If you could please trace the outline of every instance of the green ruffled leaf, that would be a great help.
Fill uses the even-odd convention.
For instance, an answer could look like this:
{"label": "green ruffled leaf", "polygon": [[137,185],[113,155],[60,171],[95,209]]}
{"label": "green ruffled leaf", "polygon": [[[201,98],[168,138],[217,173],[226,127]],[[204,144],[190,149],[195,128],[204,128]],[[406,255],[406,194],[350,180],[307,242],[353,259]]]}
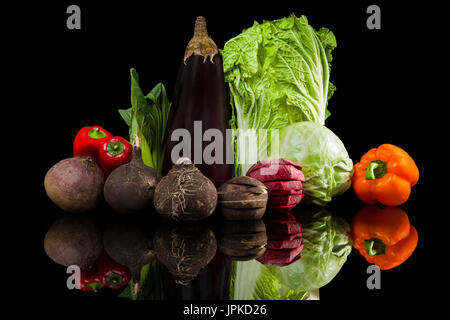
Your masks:
{"label": "green ruffled leaf", "polygon": [[[331,31],[324,27],[317,31],[309,25],[306,16],[297,17],[292,14],[288,17],[272,21],[256,22],[249,28],[227,42],[222,50],[225,78],[230,90],[230,103],[232,107],[232,119],[230,123],[236,134],[238,130],[257,129],[257,143],[253,145],[246,144],[242,136],[237,135],[235,141],[236,161],[236,174],[241,175],[257,160],[264,159],[271,142],[265,134],[260,132],[261,129],[280,129],[290,124],[302,121],[310,121],[323,124],[330,113],[327,106],[335,87],[329,83],[331,54],[336,45],[336,39]],[[256,155],[255,161],[250,161],[242,152]],[[269,141],[269,146],[265,146],[265,141]]]}
{"label": "green ruffled leaf", "polygon": [[171,104],[168,98],[164,85],[159,83],[145,96],[139,84],[139,77],[135,69],[130,69],[131,83],[131,108],[125,110],[121,109],[119,112],[124,120],[130,128],[129,132],[131,143],[134,143],[134,134],[137,134],[141,140],[142,158],[144,163],[149,166],[161,171],[162,167],[164,152],[164,141]]}

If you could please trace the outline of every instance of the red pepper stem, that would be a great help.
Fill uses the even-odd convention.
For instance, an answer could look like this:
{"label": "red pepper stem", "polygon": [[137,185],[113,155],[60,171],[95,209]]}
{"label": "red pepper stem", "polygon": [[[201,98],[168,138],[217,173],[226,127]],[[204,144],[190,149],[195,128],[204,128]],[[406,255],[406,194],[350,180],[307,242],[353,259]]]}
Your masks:
{"label": "red pepper stem", "polygon": [[124,151],[124,147],[122,142],[120,141],[110,141],[108,144],[107,148],[107,152],[113,156],[117,156],[123,153]]}
{"label": "red pepper stem", "polygon": [[99,129],[100,128],[95,127],[88,132],[88,136],[91,138],[96,139],[100,139],[106,137],[106,133],[104,131]]}
{"label": "red pepper stem", "polygon": [[368,166],[366,170],[366,174],[365,176],[366,180],[372,180],[382,178],[387,172],[387,163],[381,160],[373,160]]}
{"label": "red pepper stem", "polygon": [[103,284],[99,282],[92,282],[94,283],[87,284],[87,287],[94,291],[95,292],[96,292],[103,287]]}
{"label": "red pepper stem", "polygon": [[123,277],[120,274],[113,272],[106,276],[106,280],[108,284],[109,285],[115,287],[115,286],[119,286],[121,285],[123,281]]}

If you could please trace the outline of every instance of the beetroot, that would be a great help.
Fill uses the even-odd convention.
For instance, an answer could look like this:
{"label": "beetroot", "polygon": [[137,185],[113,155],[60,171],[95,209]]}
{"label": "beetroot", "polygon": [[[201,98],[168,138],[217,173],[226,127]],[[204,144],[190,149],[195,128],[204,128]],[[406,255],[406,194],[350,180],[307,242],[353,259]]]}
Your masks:
{"label": "beetroot", "polygon": [[284,181],[264,182],[268,192],[272,195],[298,194],[302,194],[302,181],[294,180],[290,180],[292,181]]}
{"label": "beetroot", "polygon": [[91,269],[99,257],[103,249],[102,236],[101,228],[98,222],[90,216],[86,214],[72,214],[66,213],[55,221],[48,230],[44,239],[44,250],[48,257],[58,264],[65,266],[76,265],[85,270]]}
{"label": "beetroot", "polygon": [[267,264],[279,266],[285,266],[291,264],[299,259],[304,245],[302,239],[302,235],[303,229],[300,223],[290,213],[280,214],[273,213],[264,219],[264,221],[266,226],[267,238],[266,250],[257,260],[263,264]]}
{"label": "beetroot", "polygon": [[258,180],[262,182],[273,181],[278,181],[297,180],[303,182],[305,179],[301,169],[299,169],[290,165],[283,165],[274,163],[272,166],[258,166],[258,164],[256,168],[251,167],[247,173],[247,175]]}
{"label": "beetroot", "polygon": [[303,246],[302,239],[302,232],[300,232],[295,234],[289,235],[269,235],[267,242],[267,247],[271,249],[293,249],[298,248]]}
{"label": "beetroot", "polygon": [[252,166],[247,172],[247,176],[254,178],[264,183],[268,192],[268,201],[267,206],[268,208],[278,212],[288,212],[293,208],[300,203],[303,198],[303,188],[302,183],[306,180],[301,170],[302,168],[299,164],[287,159],[281,158],[283,159],[272,159],[259,161]]}
{"label": "beetroot", "polygon": [[289,165],[294,167],[300,170],[302,169],[301,165],[291,160],[283,158],[279,158],[281,159],[271,159],[261,160],[259,161],[248,170],[247,173],[249,173],[258,168],[265,167],[271,167],[275,165]]}
{"label": "beetroot", "polygon": [[287,206],[296,205],[302,200],[303,196],[303,194],[290,194],[286,195],[280,195],[272,196],[270,202],[269,208],[276,208],[282,206]]}
{"label": "beetroot", "polygon": [[61,160],[49,169],[44,179],[44,184],[45,190],[49,198],[59,207],[65,211],[74,213],[91,211],[97,208],[103,197],[103,189],[105,178],[103,173],[95,161],[90,156],[80,156]]}
{"label": "beetroot", "polygon": [[300,259],[300,253],[304,245],[301,245],[300,247],[292,249],[267,249],[262,256],[256,259],[263,264],[268,264],[278,266],[286,266],[291,264]]}
{"label": "beetroot", "polygon": [[295,234],[303,231],[301,224],[297,221],[293,215],[289,214],[281,216],[282,215],[273,214],[268,218],[264,220],[267,225],[266,229],[270,234],[281,235],[285,236],[286,235]]}

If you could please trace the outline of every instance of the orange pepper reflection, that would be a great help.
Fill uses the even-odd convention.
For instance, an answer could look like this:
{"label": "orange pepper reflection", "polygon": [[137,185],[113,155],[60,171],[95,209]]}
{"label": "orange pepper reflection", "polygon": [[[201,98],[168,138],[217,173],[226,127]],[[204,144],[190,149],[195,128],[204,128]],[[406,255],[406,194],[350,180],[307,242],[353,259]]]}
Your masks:
{"label": "orange pepper reflection", "polygon": [[383,209],[375,205],[367,205],[361,209],[353,219],[351,229],[353,245],[368,262],[376,265],[383,270],[391,269],[401,264],[409,258],[417,246],[418,240],[418,235],[416,230],[409,222],[408,216],[404,210],[396,207],[387,207]]}

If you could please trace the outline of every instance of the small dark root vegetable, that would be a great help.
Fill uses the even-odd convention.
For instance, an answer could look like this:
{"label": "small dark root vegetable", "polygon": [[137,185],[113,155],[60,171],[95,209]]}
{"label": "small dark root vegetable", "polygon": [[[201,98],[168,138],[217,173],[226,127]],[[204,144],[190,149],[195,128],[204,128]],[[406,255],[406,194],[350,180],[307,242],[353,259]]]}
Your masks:
{"label": "small dark root vegetable", "polygon": [[79,215],[65,214],[53,223],[47,232],[44,241],[44,249],[49,258],[59,264],[65,266],[76,265],[85,270],[88,270],[92,268],[103,250],[102,235],[101,231],[94,219],[83,215]]}
{"label": "small dark root vegetable", "polygon": [[159,214],[164,217],[179,221],[194,221],[203,219],[211,215],[214,211],[216,207],[218,198],[217,191],[213,183],[197,169],[188,158],[180,158],[166,176],[162,178],[156,187],[154,201],[155,207]]}
{"label": "small dark root vegetable", "polygon": [[71,212],[85,212],[90,211],[96,208],[102,200],[103,188],[105,180],[103,172],[94,160],[88,156],[82,156],[80,157],[75,157],[62,160],[55,164],[47,173],[44,179],[44,185],[46,192],[49,197],[57,206],[66,211]]}
{"label": "small dark root vegetable", "polygon": [[182,285],[187,285],[197,276],[201,269],[207,265],[215,256],[217,249],[217,245],[216,238],[212,230],[205,226],[200,224],[180,224],[176,225],[162,224],[155,234],[154,239],[154,246],[158,260],[164,265],[173,276],[176,283]]}
{"label": "small dark root vegetable", "polygon": [[231,179],[218,188],[219,203],[223,217],[228,220],[242,220],[261,219],[265,212],[268,199],[268,193],[264,184],[256,179],[246,176],[240,176]]}
{"label": "small dark root vegetable", "polygon": [[109,222],[106,226],[103,236],[103,242],[105,250],[112,259],[130,269],[134,282],[139,282],[140,278],[140,272],[143,266],[151,262],[156,258],[156,254],[153,248],[153,243],[154,229],[150,220],[146,219],[141,215],[138,216],[131,215],[119,216]]}
{"label": "small dark root vegetable", "polygon": [[132,160],[129,162],[116,168],[107,178],[104,187],[104,196],[106,201],[115,212],[121,214],[132,214],[147,211],[151,208],[155,190],[157,184],[161,178],[161,174],[155,169],[145,165],[142,160],[140,143],[140,139],[136,136]]}
{"label": "small dark root vegetable", "polygon": [[232,221],[225,221],[221,224],[220,237],[218,243],[219,248],[223,253],[231,258],[231,259],[239,261],[246,261],[255,259],[261,256],[266,251],[265,246],[267,243],[267,236],[264,222],[260,219],[256,220],[240,221],[236,223]]}

